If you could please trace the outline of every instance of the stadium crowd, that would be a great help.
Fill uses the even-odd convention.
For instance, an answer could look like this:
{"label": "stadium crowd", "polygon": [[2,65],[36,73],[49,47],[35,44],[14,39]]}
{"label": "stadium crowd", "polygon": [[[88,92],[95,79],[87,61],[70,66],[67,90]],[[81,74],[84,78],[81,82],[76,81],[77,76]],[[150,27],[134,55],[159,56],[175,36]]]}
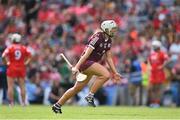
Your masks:
{"label": "stadium crowd", "polygon": [[[124,78],[120,84],[116,85],[109,81],[103,87],[96,95],[96,102],[101,105],[150,105],[149,100],[149,92],[148,62],[147,60],[151,50],[151,42],[156,39],[162,43],[162,50],[168,54],[170,62],[165,66],[166,80],[162,80],[162,88],[163,94],[161,100],[161,104],[165,106],[180,106],[180,4],[179,0],[0,0],[0,56],[6,47],[11,44],[8,38],[9,34],[17,32],[24,36],[22,43],[28,47],[32,54],[32,61],[27,67],[26,90],[28,103],[33,104],[51,104],[56,102],[65,90],[66,90],[73,85],[74,81],[71,76],[71,72],[68,68],[66,64],[57,54],[64,52],[71,62],[75,64],[83,51],[87,42],[88,38],[99,26],[102,21],[108,19],[114,19],[118,24],[119,28],[118,33],[113,41],[113,45],[112,49],[114,56],[114,62],[120,73],[124,75]],[[2,63],[1,56],[0,58],[0,102],[5,104],[7,99],[6,94],[6,66]],[[83,99],[88,92],[88,87],[86,87],[74,98],[67,103],[72,104],[86,105]],[[16,86],[15,91],[19,92]],[[17,100],[18,102],[18,96],[16,93]]]}

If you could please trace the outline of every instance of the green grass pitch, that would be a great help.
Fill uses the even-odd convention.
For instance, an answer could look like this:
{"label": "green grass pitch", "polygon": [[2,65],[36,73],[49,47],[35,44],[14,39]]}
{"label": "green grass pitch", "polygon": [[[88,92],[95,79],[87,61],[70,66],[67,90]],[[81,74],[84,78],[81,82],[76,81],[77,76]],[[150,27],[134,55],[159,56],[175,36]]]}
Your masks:
{"label": "green grass pitch", "polygon": [[36,106],[29,106],[25,107],[17,106],[11,108],[8,106],[0,106],[0,119],[3,120],[69,120],[89,120],[87,119],[94,120],[147,120],[145,119],[152,120],[156,120],[154,119],[163,120],[171,120],[176,119],[180,120],[180,108],[158,108],[138,107],[125,107],[119,106],[115,107],[105,106],[99,106],[95,108],[86,106],[87,107],[73,106],[63,106],[62,109],[63,114],[56,114],[51,111],[51,106],[46,106],[38,105]]}

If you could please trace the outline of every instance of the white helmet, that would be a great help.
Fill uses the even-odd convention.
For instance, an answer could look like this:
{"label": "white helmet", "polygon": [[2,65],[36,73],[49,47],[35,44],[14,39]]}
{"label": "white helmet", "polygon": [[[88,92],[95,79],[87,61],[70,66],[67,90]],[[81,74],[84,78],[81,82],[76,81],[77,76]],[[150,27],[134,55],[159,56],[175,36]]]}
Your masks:
{"label": "white helmet", "polygon": [[101,28],[105,33],[107,29],[109,32],[113,29],[111,28],[116,28],[117,26],[116,22],[113,20],[106,20],[101,23]]}
{"label": "white helmet", "polygon": [[10,36],[10,40],[13,42],[17,42],[18,44],[21,40],[22,36],[20,35],[21,34],[15,33],[11,35]]}
{"label": "white helmet", "polygon": [[153,40],[155,41],[152,41],[152,46],[155,47],[161,47],[161,42],[157,40]]}

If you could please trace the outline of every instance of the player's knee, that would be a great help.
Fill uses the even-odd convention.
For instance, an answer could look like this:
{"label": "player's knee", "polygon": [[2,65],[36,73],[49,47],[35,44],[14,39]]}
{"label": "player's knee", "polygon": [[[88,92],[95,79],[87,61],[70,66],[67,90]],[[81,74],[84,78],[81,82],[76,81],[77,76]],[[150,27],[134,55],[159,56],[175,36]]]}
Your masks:
{"label": "player's knee", "polygon": [[110,78],[110,73],[107,73],[102,76],[105,81],[109,80]]}

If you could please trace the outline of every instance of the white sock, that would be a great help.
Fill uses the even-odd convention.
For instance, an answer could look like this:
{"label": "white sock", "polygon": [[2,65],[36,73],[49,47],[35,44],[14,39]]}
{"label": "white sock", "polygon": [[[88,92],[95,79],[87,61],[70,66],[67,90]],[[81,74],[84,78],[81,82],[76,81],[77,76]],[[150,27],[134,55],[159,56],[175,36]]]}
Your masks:
{"label": "white sock", "polygon": [[90,96],[94,97],[94,93],[90,92],[89,91],[89,96]]}
{"label": "white sock", "polygon": [[0,106],[3,102],[3,89],[0,89]]}

